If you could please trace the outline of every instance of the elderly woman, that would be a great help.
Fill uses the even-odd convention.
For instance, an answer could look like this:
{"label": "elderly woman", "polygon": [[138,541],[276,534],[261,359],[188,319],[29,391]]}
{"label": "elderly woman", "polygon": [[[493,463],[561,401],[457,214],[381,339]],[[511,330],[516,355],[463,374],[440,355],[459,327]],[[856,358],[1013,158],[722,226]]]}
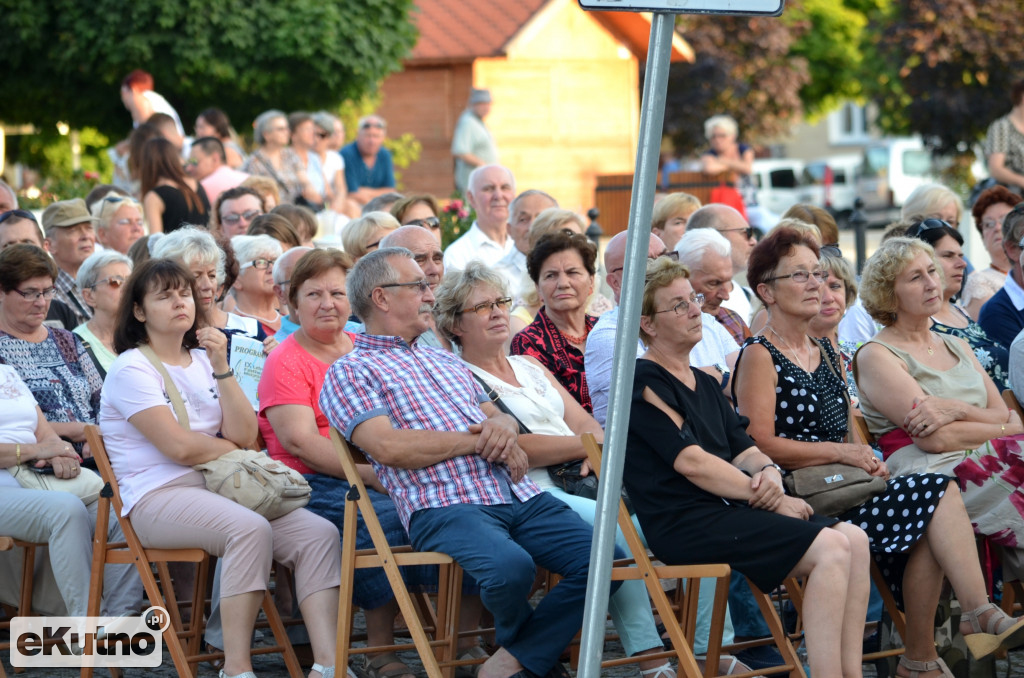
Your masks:
{"label": "elderly woman", "polygon": [[441,242],[441,225],[438,217],[439,209],[436,199],[432,195],[426,194],[418,194],[405,197],[395,203],[391,207],[390,212],[401,225],[417,225],[428,229]]}
{"label": "elderly woman", "polygon": [[103,380],[80,339],[70,331],[47,327],[43,323],[54,295],[57,268],[51,257],[39,247],[18,244],[0,251],[0,361],[14,367],[32,392],[51,426],[59,436],[74,444],[77,451],[89,456],[84,433],[85,425],[95,423]]}
{"label": "elderly woman", "polygon": [[708,174],[734,173],[736,188],[742,197],[750,225],[756,228],[762,228],[764,224],[757,197],[757,189],[753,179],[753,164],[756,155],[752,146],[738,142],[738,125],[735,119],[727,115],[715,115],[705,121],[704,132],[710,147],[701,155],[702,171]]}
{"label": "elderly woman", "polygon": [[652,214],[652,222],[651,227],[652,233],[660,238],[664,242],[666,250],[674,250],[676,244],[685,232],[689,216],[702,206],[700,200],[694,196],[683,192],[671,193],[655,203]]}
{"label": "elderly woman", "polygon": [[596,247],[583,235],[560,231],[542,236],[527,258],[528,272],[538,291],[543,304],[534,321],[511,339],[511,354],[532,356],[548,369],[568,392],[589,413],[593,413],[586,382],[583,360],[587,336],[598,318],[587,314],[587,303],[594,289]]}
{"label": "elderly woman", "polygon": [[246,233],[251,222],[257,217],[266,212],[264,200],[256,190],[246,187],[241,186],[226,190],[219,196],[214,213],[214,223],[210,230],[218,232],[228,238]]}
{"label": "elderly woman", "polygon": [[344,129],[340,120],[335,116],[325,111],[320,111],[312,114],[312,121],[315,127],[314,132],[315,141],[311,151],[316,154],[320,162],[321,169],[324,185],[321,191],[328,206],[336,212],[343,212],[346,204],[347,196],[347,187],[344,176],[344,163],[339,153],[333,148],[335,129],[340,127],[342,145],[344,141]]}
{"label": "elderly woman", "polygon": [[959,232],[944,221],[932,218],[913,224],[906,233],[907,237],[918,238],[932,246],[937,260],[940,265],[943,282],[943,305],[932,317],[932,331],[956,336],[966,341],[974,352],[977,359],[1001,391],[1010,387],[1008,370],[1009,354],[1008,348],[989,338],[984,329],[969,317],[966,311],[952,299],[960,292],[967,264],[962,252],[963,238]]}
{"label": "elderly woman", "polygon": [[1002,186],[995,186],[982,192],[972,208],[972,215],[977,229],[981,235],[987,252],[990,258],[990,264],[988,268],[972,272],[964,287],[960,302],[972,319],[977,320],[982,305],[1002,287],[1010,268],[1010,262],[1003,247],[1002,230],[1002,219],[1022,200],[1020,196]]}
{"label": "elderly woman", "polygon": [[106,249],[114,250],[125,255],[133,243],[146,234],[142,205],[132,198],[116,195],[108,195],[95,203],[91,214],[99,220],[95,225],[97,242]]}
{"label": "elderly woman", "polygon": [[1010,90],[1011,111],[1006,115],[997,119],[989,126],[984,143],[984,152],[987,158],[987,164],[990,175],[1002,184],[1018,190],[1024,188],[1024,130],[1024,79],[1015,83]]}
{"label": "elderly woman", "polygon": [[[314,492],[307,509],[341,527],[345,506],[337,500],[348,492],[349,486],[328,436],[329,424],[318,403],[326,372],[332,363],[353,349],[351,337],[344,329],[350,310],[345,284],[347,273],[351,267],[351,257],[337,250],[314,250],[301,258],[293,270],[289,290],[289,305],[301,326],[268,356],[259,385],[260,407],[258,422],[270,455],[306,476]],[[393,627],[398,608],[383,569],[361,569],[356,571],[353,593],[356,604],[366,612],[368,644],[379,646],[393,645]],[[396,546],[410,544],[394,505],[369,465],[360,466],[361,476],[371,493],[371,499],[390,543]],[[411,672],[393,653],[382,653],[370,660],[369,665],[374,675],[404,675]],[[404,579],[415,590],[437,585],[437,570],[431,567],[409,567],[403,569]],[[360,517],[357,548],[372,548],[372,542]]]}
{"label": "elderly woman", "polygon": [[[302,508],[271,521],[208,489],[201,473],[191,467],[246,445],[256,437],[257,423],[252,407],[228,368],[226,336],[212,327],[200,327],[193,276],[175,262],[156,258],[139,266],[129,280],[119,314],[115,344],[119,354],[104,386],[100,426],[115,475],[120,483],[125,515],[130,515],[141,542],[147,548],[201,548],[222,558],[221,605],[224,635],[225,664],[221,676],[253,676],[249,650],[254,625],[274,559],[295,571],[297,599],[310,636],[315,662],[312,676],[333,677],[340,566],[339,534],[335,526]],[[190,427],[183,427],[167,400],[162,371],[179,392],[186,393]],[[146,344],[162,365],[161,371],[138,348]]]}
{"label": "elderly woman", "polygon": [[[959,477],[964,487],[964,502],[977,534],[986,535],[1004,547],[1003,565],[1008,580],[1024,577],[1024,519],[1018,506],[1021,474],[1018,435],[1024,433],[1020,418],[1003,403],[998,390],[966,342],[955,336],[933,332],[933,317],[943,305],[941,269],[931,246],[917,239],[895,238],[884,243],[869,260],[862,275],[861,296],[865,308],[884,328],[856,353],[854,368],[866,423],[878,441],[894,476],[927,471]],[[1007,472],[1006,464],[1017,465]]]}
{"label": "elderly woman", "polygon": [[940,219],[955,227],[959,226],[963,210],[963,204],[958,195],[946,186],[935,183],[928,183],[917,187],[906,199],[901,209],[901,220],[905,221],[914,222],[930,218]]}
{"label": "elderly woman", "polygon": [[224,146],[228,167],[237,168],[241,167],[245,160],[245,153],[237,141],[237,135],[231,125],[230,120],[224,111],[215,107],[210,107],[200,112],[196,119],[194,127],[196,138],[213,137],[221,141]]}
{"label": "elderly woman", "polygon": [[142,202],[146,219],[151,233],[172,232],[184,224],[205,224],[209,221],[210,204],[202,185],[184,172],[178,148],[162,137],[148,140],[142,149],[141,180]]}
{"label": "elderly woman", "polygon": [[90,355],[94,360],[101,376],[105,376],[116,357],[113,347],[113,340],[117,310],[123,287],[133,268],[132,260],[117,251],[105,250],[94,254],[85,260],[77,273],[76,282],[85,300],[94,311],[92,318],[72,330],[82,341]]}
{"label": "elderly woman", "polygon": [[269,352],[276,344],[272,334],[268,336],[257,320],[222,310],[216,303],[219,290],[225,285],[226,271],[226,253],[207,230],[189,226],[163,238],[153,247],[153,257],[173,259],[192,274],[197,290],[197,300],[202,316],[201,322],[219,329],[228,336],[230,349],[230,337],[235,334],[241,334],[264,342],[264,352]]}
{"label": "elderly woman", "polygon": [[[587,522],[593,524],[596,511],[596,500],[569,494],[555,484],[548,475],[547,467],[587,457],[578,436],[585,432],[594,433],[599,441],[604,437],[599,424],[555,379],[551,372],[531,356],[514,355],[506,358],[505,347],[510,331],[509,314],[511,302],[502,277],[479,262],[470,262],[465,269],[448,275],[435,293],[434,319],[439,332],[461,349],[461,357],[473,372],[514,414],[532,433],[519,436],[519,443],[530,459],[529,477],[540,487],[565,502]],[[651,614],[650,603],[641,582],[627,582],[611,597],[610,613],[629,656],[663,650],[662,643]],[[652,678],[673,678],[675,674],[664,660],[648,660],[640,664],[643,674]],[[615,540],[624,553],[628,549],[620,532]]]}
{"label": "elderly woman", "polygon": [[257,216],[250,225],[245,235],[267,235],[279,242],[283,252],[292,248],[302,246],[299,234],[290,221],[282,215],[274,213]]}
{"label": "elderly woman", "polygon": [[342,248],[356,261],[369,252],[378,248],[381,241],[387,234],[402,226],[390,213],[375,211],[366,214],[345,224],[341,234]]}
{"label": "elderly woman", "polygon": [[[818,315],[825,273],[819,266],[817,241],[783,222],[752,250],[747,279],[769,312],[769,323],[762,334],[749,339],[737,363],[733,383],[737,412],[749,418],[748,432],[771,459],[788,471],[839,462],[860,468],[874,476],[888,478],[888,470],[867,445],[847,442],[851,412],[842,369],[831,343],[808,336],[810,322]],[[888,479],[885,491],[838,515],[839,519],[860,527],[869,535],[870,548],[899,606],[907,612],[906,649],[896,675],[911,676],[925,672],[949,672],[936,653],[934,641],[934,617],[944,577],[949,579],[965,611],[961,629],[976,657],[986,654],[969,635],[986,632],[997,636],[1013,628],[1014,641],[1024,637],[1024,623],[1019,624],[988,601],[978,559],[973,548],[973,535],[958,488],[949,477],[936,472]]]}
{"label": "elderly woman", "polygon": [[281,202],[293,203],[301,195],[314,202],[318,197],[306,174],[305,165],[292,148],[289,147],[290,130],[286,114],[277,110],[269,110],[259,115],[254,122],[254,139],[259,148],[253,152],[242,167],[242,171],[272,179],[279,186]]}
{"label": "elderly woman", "polygon": [[802,499],[785,496],[779,470],[744,431],[746,420],[735,413],[714,378],[690,366],[688,354],[702,337],[701,298],[692,289],[686,267],[667,259],[659,259],[649,267],[641,308],[640,333],[647,350],[637,363],[632,399],[624,480],[654,556],[669,564],[727,563],[764,590],[772,590],[787,576],[808,577],[803,610],[810,669],[815,677],[860,675],[861,643],[868,588],[867,539],[859,527],[814,515]]}
{"label": "elderly woman", "polygon": [[239,264],[239,274],[231,289],[235,301],[234,312],[242,316],[257,320],[265,334],[272,337],[280,327],[280,317],[276,295],[273,289],[273,266],[277,259],[283,252],[281,244],[269,235],[242,235],[231,238],[231,245]]}
{"label": "elderly woman", "polygon": [[856,347],[850,342],[844,342],[839,336],[838,327],[848,308],[855,303],[857,296],[857,286],[853,269],[848,261],[822,247],[821,251],[820,266],[828,275],[823,284],[820,309],[817,315],[810,320],[808,334],[813,337],[827,339],[837,351],[844,371],[847,385],[853,406],[857,408],[859,401],[852,369],[852,360]]}

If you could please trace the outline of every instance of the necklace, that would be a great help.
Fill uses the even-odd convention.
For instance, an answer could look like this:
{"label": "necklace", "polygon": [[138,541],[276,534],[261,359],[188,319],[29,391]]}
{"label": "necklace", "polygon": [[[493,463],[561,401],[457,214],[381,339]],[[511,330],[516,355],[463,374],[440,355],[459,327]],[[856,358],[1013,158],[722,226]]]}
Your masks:
{"label": "necklace", "polygon": [[272,318],[266,318],[243,311],[238,307],[233,310],[239,314],[256,319],[268,325],[271,325],[277,322],[281,317],[279,311],[275,309],[275,316]]}
{"label": "necklace", "polygon": [[[766,328],[770,330],[793,355],[797,362],[797,364],[804,372],[810,372],[807,366],[806,368],[800,359],[799,355],[795,348],[770,325],[766,325]],[[808,364],[809,362],[809,355],[808,357]]]}
{"label": "necklace", "polygon": [[568,341],[573,344],[580,345],[585,344],[587,338],[589,334],[590,329],[585,329],[584,335],[580,336],[571,335],[563,330],[560,330],[562,334],[566,339]]}

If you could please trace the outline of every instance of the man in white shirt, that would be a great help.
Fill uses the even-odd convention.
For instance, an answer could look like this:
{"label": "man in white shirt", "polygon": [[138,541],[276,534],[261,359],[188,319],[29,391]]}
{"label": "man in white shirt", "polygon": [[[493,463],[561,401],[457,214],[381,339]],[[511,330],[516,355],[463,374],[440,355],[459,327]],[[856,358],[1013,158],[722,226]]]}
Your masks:
{"label": "man in white shirt", "polygon": [[467,200],[476,212],[476,219],[470,229],[447,248],[444,253],[444,266],[447,271],[461,270],[474,258],[492,267],[513,249],[513,242],[508,233],[509,209],[515,195],[515,182],[511,171],[501,165],[487,165],[476,169],[470,174]]}
{"label": "man in white shirt", "polygon": [[[611,380],[614,347],[627,241],[627,231],[612,237],[605,249],[604,261],[607,272],[606,281],[612,289],[617,306],[600,316],[587,338],[584,362],[594,418],[605,427]],[[690,363],[703,369],[724,384],[727,384],[727,375],[738,354],[737,348],[728,332],[710,315],[702,313],[703,337],[690,353]],[[670,254],[659,237],[651,234],[648,251],[648,259]],[[644,352],[643,344],[637,338],[637,357]]]}
{"label": "man in white shirt", "polygon": [[492,103],[491,92],[487,89],[472,88],[467,107],[458,120],[454,131],[451,152],[455,159],[455,187],[460,192],[464,192],[469,185],[468,178],[473,169],[480,166],[496,163],[498,159],[497,149],[493,138],[484,121],[491,109]]}
{"label": "man in white shirt", "polygon": [[735,293],[730,295],[728,299],[722,302],[723,306],[739,315],[745,323],[749,324],[752,313],[751,300],[753,293],[744,286],[749,256],[756,242],[752,229],[742,215],[735,209],[727,205],[719,204],[710,204],[702,207],[692,214],[687,223],[687,231],[703,228],[713,228],[723,235],[730,243]]}
{"label": "man in white shirt", "polygon": [[514,246],[496,265],[498,272],[508,281],[510,295],[516,300],[519,296],[521,284],[527,273],[527,255],[529,251],[529,229],[536,217],[545,209],[559,207],[557,201],[546,192],[536,189],[529,189],[519,194],[513,201],[510,207],[511,216],[508,231]]}

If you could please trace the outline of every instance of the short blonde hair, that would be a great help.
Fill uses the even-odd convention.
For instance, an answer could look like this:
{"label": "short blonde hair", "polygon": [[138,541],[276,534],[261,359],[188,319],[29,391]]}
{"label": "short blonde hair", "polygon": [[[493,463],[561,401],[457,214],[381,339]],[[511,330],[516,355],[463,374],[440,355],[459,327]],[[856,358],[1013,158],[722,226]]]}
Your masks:
{"label": "short blonde hair", "polygon": [[963,202],[957,194],[943,184],[929,183],[917,187],[907,198],[901,209],[901,221],[918,222],[928,218],[939,218],[938,213],[945,206],[951,202],[956,206],[956,223],[949,224],[954,228],[958,228],[964,209]]}
{"label": "short blonde hair", "polygon": [[704,122],[704,133],[706,138],[710,140],[715,129],[720,128],[732,137],[738,137],[738,125],[735,119],[728,115],[720,114],[711,117]]}
{"label": "short blonde hair", "polygon": [[[661,257],[648,262],[645,278],[645,284],[641,304],[641,316],[652,318],[656,311],[655,294],[660,290],[669,286],[678,278],[690,278],[690,271],[687,266],[666,257]],[[645,346],[649,346],[651,338],[641,326],[639,332],[641,340]]]}
{"label": "short blonde hair", "polygon": [[435,304],[432,311],[437,331],[450,342],[461,346],[461,341],[452,331],[458,327],[461,313],[474,289],[482,285],[491,287],[503,297],[509,295],[504,278],[493,271],[479,260],[473,260],[462,270],[449,272],[435,291]]}
{"label": "short blonde hair", "polygon": [[668,219],[683,212],[688,216],[701,207],[701,202],[696,196],[683,192],[677,192],[669,194],[654,204],[651,229],[663,229]]}
{"label": "short blonde hair", "polygon": [[894,289],[895,280],[902,273],[917,254],[925,253],[932,259],[941,276],[942,270],[935,258],[934,250],[928,243],[916,238],[896,237],[885,241],[867,261],[861,279],[860,298],[865,309],[874,320],[884,326],[891,326],[895,320],[898,303]]}
{"label": "short blonde hair", "polygon": [[384,230],[390,232],[400,227],[399,223],[389,212],[374,211],[366,214],[345,224],[341,234],[342,248],[355,259],[362,257],[369,251],[368,246],[372,244],[369,240],[377,230]]}
{"label": "short blonde hair", "polygon": [[281,203],[280,196],[280,192],[277,183],[269,177],[256,175],[251,175],[240,184],[241,187],[245,187],[253,189],[260,197],[264,204],[264,210],[266,203],[266,198],[270,197],[273,199],[275,206]]}
{"label": "short blonde hair", "polygon": [[532,223],[528,232],[528,246],[531,251],[542,236],[561,230],[569,222],[579,225],[582,234],[586,232],[587,225],[583,217],[571,210],[555,207],[542,210]]}

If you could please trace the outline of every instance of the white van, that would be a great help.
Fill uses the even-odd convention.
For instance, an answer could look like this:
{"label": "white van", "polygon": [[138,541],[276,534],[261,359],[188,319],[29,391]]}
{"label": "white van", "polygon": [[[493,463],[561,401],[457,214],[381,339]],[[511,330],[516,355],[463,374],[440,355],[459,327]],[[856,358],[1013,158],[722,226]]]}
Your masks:
{"label": "white van", "polygon": [[756,159],[753,164],[752,178],[757,188],[758,205],[776,215],[781,215],[795,204],[813,202],[815,195],[813,187],[805,185],[803,179],[804,164],[802,160],[788,158]]}
{"label": "white van", "polygon": [[922,184],[934,181],[936,173],[931,152],[926,148],[919,137],[886,139],[871,143],[865,148],[857,185],[857,195],[864,201],[864,209],[871,224],[884,224],[898,219],[901,207],[912,191]]}
{"label": "white van", "polygon": [[845,224],[853,210],[857,192],[857,183],[863,158],[860,154],[841,154],[820,158],[806,163],[803,174],[803,184],[814,188],[813,203],[830,211],[841,227]]}

